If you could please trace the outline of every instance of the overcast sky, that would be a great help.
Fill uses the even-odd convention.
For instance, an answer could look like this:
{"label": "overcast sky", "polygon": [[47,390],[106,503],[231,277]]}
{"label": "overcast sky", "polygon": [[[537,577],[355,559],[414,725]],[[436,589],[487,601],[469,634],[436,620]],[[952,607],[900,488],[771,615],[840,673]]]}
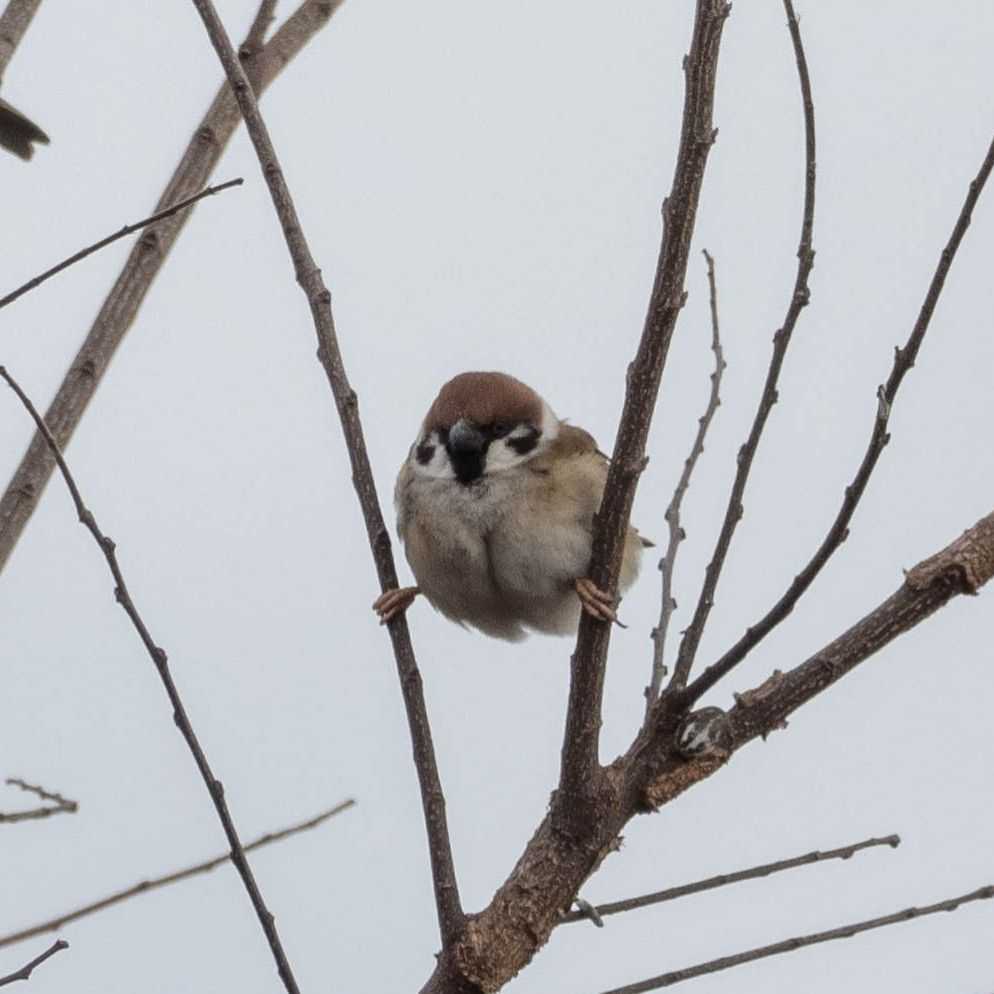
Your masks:
{"label": "overcast sky", "polygon": [[[389,642],[368,608],[378,591],[333,404],[315,355],[314,334],[247,138],[240,132],[216,173],[247,184],[201,205],[160,276],[67,453],[88,501],[115,540],[134,595],[162,646],[246,839],[352,796],[360,804],[328,826],[252,858],[304,992],[414,992],[432,970],[437,939],[418,792]],[[660,204],[672,177],[693,4],[688,0],[610,4],[561,0],[350,0],[270,91],[263,106],[315,254],[331,288],[344,357],[358,394],[381,499],[389,515],[394,475],[439,384],[462,369],[501,369],[520,377],[609,449],[657,258]],[[749,746],[725,769],[656,816],[637,819],[583,896],[611,900],[801,852],[899,831],[904,845],[611,919],[606,928],[564,927],[509,989],[516,994],[587,994],[763,943],[949,897],[991,882],[992,594],[959,599],[796,714],[788,731]],[[798,1],[817,107],[819,180],[811,306],[801,318],[699,659],[706,665],[771,605],[822,537],[862,454],[894,346],[907,337],[937,259],[994,129],[990,2]],[[80,800],[79,814],[1,828],[0,932],[7,932],[142,878],[224,851],[224,838],[150,662],[114,599],[105,566],[59,484],[51,486],[0,581],[0,776],[25,776]],[[664,510],[705,402],[710,368],[703,247],[716,255],[727,369],[720,412],[685,507],[674,630],[686,626],[794,276],[803,176],[802,120],[793,58],[780,0],[739,0],[725,29],[714,118],[721,132],[709,163],[681,313],[633,516],[641,531],[665,541]],[[3,92],[52,136],[30,164],[1,156],[3,292],[89,241],[148,213],[218,83],[220,71],[191,3],[45,3],[6,73]],[[920,357],[893,411],[892,437],[845,545],[792,616],[709,700],[714,704],[805,658],[889,595],[908,568],[992,509],[994,189],[979,204]],[[459,629],[419,602],[409,615],[433,723],[464,904],[482,908],[541,819],[557,771],[572,641],[538,637],[514,646]],[[228,868],[65,928],[71,947],[31,977],[31,994],[279,991],[266,944],[235,872]],[[696,992],[877,990],[987,992],[994,981],[990,943],[994,906],[980,905],[691,982]],[[131,245],[118,243],[0,314],[0,356],[40,405],[48,402]],[[640,716],[660,592],[655,560],[649,558],[615,632],[608,672],[604,758],[625,747]],[[32,430],[7,392],[0,393],[0,480],[15,468]],[[0,952],[0,975],[46,948],[45,938]],[[255,0],[229,0],[219,10],[240,37]],[[0,787],[0,811],[25,801]]]}

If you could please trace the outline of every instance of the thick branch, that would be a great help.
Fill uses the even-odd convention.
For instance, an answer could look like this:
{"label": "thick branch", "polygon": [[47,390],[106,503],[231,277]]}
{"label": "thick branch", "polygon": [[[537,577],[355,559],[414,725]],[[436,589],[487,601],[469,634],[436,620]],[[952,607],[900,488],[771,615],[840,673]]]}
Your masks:
{"label": "thick branch", "polygon": [[[44,933],[60,929],[67,924],[132,898],[197,875],[209,872],[230,862],[231,852],[225,852],[210,859],[178,871],[145,880],[42,922],[0,937],[0,948],[20,942]],[[243,852],[247,853],[317,827],[336,815],[353,806],[355,802],[349,799],[307,820],[261,836],[243,846]]]}
{"label": "thick branch", "polygon": [[664,517],[668,527],[669,538],[665,555],[658,565],[662,575],[661,607],[659,621],[651,636],[654,644],[653,663],[650,683],[645,692],[647,721],[659,693],[666,670],[664,663],[664,648],[670,620],[677,605],[673,595],[673,579],[677,551],[686,534],[681,524],[680,509],[695,467],[703,451],[708,430],[720,404],[720,386],[726,364],[721,345],[714,260],[707,250],[703,250],[707,266],[712,337],[711,347],[715,358],[715,368],[710,377],[711,385],[707,407],[699,421],[696,435]]}
{"label": "thick branch", "polygon": [[266,906],[246,857],[236,828],[226,803],[223,784],[216,778],[196,735],[170,671],[166,652],[156,643],[133,601],[119,565],[114,541],[103,533],[91,511],[85,506],[76,483],[51,432],[23,390],[4,367],[0,365],[0,377],[6,381],[33,419],[51,450],[72,497],[80,521],[91,534],[105,558],[115,584],[114,596],[126,613],[151,658],[166,692],[173,710],[173,720],[187,744],[210,796],[231,848],[231,858],[242,880],[271,949],[281,978],[289,994],[300,994],[277,932],[273,915]]}
{"label": "thick branch", "polygon": [[[766,877],[780,872],[831,860],[849,860],[854,854],[867,849],[885,846],[895,848],[901,843],[897,834],[868,840],[827,851],[816,851],[795,857],[781,860],[730,873],[718,875],[692,883],[673,887],[636,897],[594,906],[591,910],[600,918],[666,902],[739,882]],[[563,924],[589,920],[591,912],[573,911],[563,916],[561,920]]]}
{"label": "thick branch", "polygon": [[737,468],[724,518],[693,617],[682,639],[671,685],[676,690],[685,686],[714,601],[715,592],[735,530],[743,515],[743,496],[753,461],[770,413],[778,398],[777,383],[798,318],[810,299],[808,281],[814,262],[812,244],[815,198],[816,156],[814,111],[807,65],[801,38],[791,0],[783,0],[795,54],[803,105],[805,132],[805,189],[795,282],[783,324],[775,334],[773,352],[757,410],[747,439],[738,452]]}
{"label": "thick branch", "polygon": [[[318,355],[334,396],[353,469],[353,476],[381,586],[384,591],[399,586],[388,533],[381,513],[358,411],[358,399],[347,378],[337,340],[329,293],[310,251],[274,149],[251,88],[210,0],[194,0],[234,91],[262,168],[292,259],[298,282],[308,299],[318,340]],[[388,624],[410,729],[428,837],[437,911],[443,947],[450,946],[462,930],[464,921],[449,840],[444,797],[440,783],[420,677],[406,621],[401,613]]]}
{"label": "thick branch", "polygon": [[[626,394],[602,503],[595,520],[590,576],[604,591],[616,589],[623,547],[636,487],[645,462],[645,449],[661,378],[676,321],[686,297],[684,286],[688,257],[707,158],[716,135],[712,127],[715,84],[722,29],[730,7],[724,0],[698,0],[691,48],[685,62],[685,95],[681,136],[671,191],[663,206],[663,236],[654,282],[639,348],[628,370]],[[602,785],[599,773],[599,739],[604,673],[611,626],[583,613],[571,666],[571,682],[562,753],[560,787],[552,810],[561,824],[582,817],[588,801]]]}
{"label": "thick branch", "polygon": [[912,907],[881,917],[838,927],[830,930],[796,937],[665,974],[608,991],[603,994],[639,994],[668,987],[680,982],[813,945],[854,936],[861,933],[937,913],[955,911],[964,904],[994,898],[994,886],[986,886],[967,894],[923,907]]}
{"label": "thick branch", "polygon": [[845,491],[841,506],[824,539],[812,557],[794,579],[784,594],[762,619],[747,629],[741,638],[687,688],[686,698],[693,703],[730,671],[787,616],[833,554],[848,536],[850,522],[881,454],[890,439],[887,423],[904,375],[913,367],[956,253],[971,220],[973,210],[994,166],[994,139],[970,188],[948,242],[944,248],[913,329],[903,348],[896,348],[892,369],[885,385],[879,388],[877,405],[868,446],[854,478]]}
{"label": "thick branch", "polygon": [[[131,326],[146,295],[192,211],[185,211],[150,228],[138,239],[114,285],[103,304],[44,417],[60,447],[66,448],[112,359]],[[159,212],[203,189],[241,117],[229,87],[224,83],[197,129],[155,208]],[[0,500],[0,568],[1,572],[35,509],[56,465],[42,435],[36,433]],[[343,0],[305,0],[249,63],[249,73],[261,94],[336,11]]]}
{"label": "thick branch", "polygon": [[43,953],[26,964],[17,971],[0,978],[0,987],[19,981],[25,981],[29,979],[33,970],[58,952],[68,948],[68,943],[63,940],[57,940]]}
{"label": "thick branch", "polygon": [[6,813],[0,812],[0,824],[42,819],[58,813],[75,813],[78,809],[78,803],[64,797],[56,792],[50,792],[39,786],[28,783],[18,778],[6,778],[6,784],[18,787],[22,790],[34,794],[42,800],[52,803],[25,811]]}

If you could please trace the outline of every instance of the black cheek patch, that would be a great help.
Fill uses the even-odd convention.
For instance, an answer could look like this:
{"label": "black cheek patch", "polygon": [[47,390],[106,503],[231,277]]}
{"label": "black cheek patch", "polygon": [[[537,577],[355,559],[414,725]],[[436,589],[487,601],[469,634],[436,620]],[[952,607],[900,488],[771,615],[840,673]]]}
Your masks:
{"label": "black cheek patch", "polygon": [[423,443],[417,447],[416,454],[417,461],[420,465],[425,466],[429,464],[435,452],[435,446],[427,443]]}
{"label": "black cheek patch", "polygon": [[532,451],[537,445],[541,433],[535,429],[531,429],[527,435],[506,439],[506,444],[510,447],[518,454],[523,456]]}

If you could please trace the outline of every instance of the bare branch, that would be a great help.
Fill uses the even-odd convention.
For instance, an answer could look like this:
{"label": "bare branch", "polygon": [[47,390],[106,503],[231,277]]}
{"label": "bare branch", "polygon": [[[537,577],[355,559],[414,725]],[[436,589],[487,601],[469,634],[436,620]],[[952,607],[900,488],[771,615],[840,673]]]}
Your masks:
{"label": "bare branch", "polygon": [[946,279],[963,237],[970,223],[973,210],[994,168],[994,141],[993,139],[980,168],[969,189],[949,240],[943,250],[915,324],[903,348],[896,348],[892,369],[885,385],[879,389],[869,443],[855,476],[845,491],[841,507],[822,543],[776,604],[713,664],[700,675],[687,690],[686,699],[693,703],[730,671],[789,614],[829,559],[848,536],[850,522],[881,454],[890,439],[888,420],[903,378],[914,364]]}
{"label": "bare branch", "polygon": [[281,978],[289,994],[300,994],[278,935],[273,914],[267,908],[246,857],[225,799],[223,784],[214,774],[196,735],[169,669],[167,654],[154,640],[132,599],[119,565],[114,541],[103,533],[91,511],[85,506],[76,483],[50,430],[24,391],[4,367],[0,364],[0,375],[16,394],[50,447],[72,497],[80,521],[91,534],[104,556],[115,583],[115,597],[128,616],[153,662],[169,698],[173,711],[173,719],[189,748],[213,803],[231,848],[231,859],[239,873],[271,949]]}
{"label": "bare branch", "polygon": [[[686,298],[684,287],[688,256],[707,159],[716,134],[713,128],[714,92],[722,29],[731,6],[721,0],[698,0],[690,51],[685,61],[685,94],[682,131],[671,191],[663,206],[663,236],[656,272],[640,344],[628,371],[626,394],[602,502],[594,523],[590,577],[600,589],[615,591],[635,489],[645,463],[645,448],[664,366],[676,321]],[[562,752],[560,782],[553,808],[556,817],[567,822],[588,812],[591,800],[604,785],[598,761],[604,674],[611,626],[583,613],[571,666],[571,681]]]}
{"label": "bare branch", "polygon": [[[353,481],[361,506],[382,592],[399,586],[388,533],[381,512],[358,412],[358,399],[347,378],[337,340],[329,292],[310,251],[288,187],[251,88],[210,0],[193,0],[224,67],[253,142],[289,249],[298,282],[309,302],[318,342],[318,356],[333,392],[353,470]],[[401,613],[388,624],[410,730],[428,838],[436,905],[443,947],[451,946],[461,931],[464,923],[448,832],[444,798],[438,773],[420,675],[406,621]]]}
{"label": "bare branch", "polygon": [[676,690],[685,687],[714,599],[717,584],[736,528],[743,515],[742,500],[755,454],[771,410],[778,398],[777,383],[798,318],[810,299],[808,280],[814,264],[812,241],[815,199],[816,155],[814,111],[808,71],[803,46],[791,0],[783,0],[788,19],[795,54],[804,111],[806,172],[801,231],[797,254],[798,262],[794,285],[784,322],[773,338],[774,346],[766,378],[749,436],[738,452],[737,468],[725,515],[691,623],[684,633],[670,686]]}
{"label": "bare branch", "polygon": [[609,991],[603,994],[639,994],[671,986],[680,982],[813,945],[854,936],[861,933],[937,913],[954,911],[965,904],[994,897],[994,886],[986,886],[967,894],[924,907],[912,907],[881,917],[838,927],[830,930],[791,938],[779,942],[668,973]]}
{"label": "bare branch", "polygon": [[[231,852],[225,852],[210,859],[178,871],[148,879],[40,923],[0,937],[0,948],[18,943],[41,934],[59,929],[69,923],[150,891],[211,871],[231,860]],[[243,846],[243,851],[247,853],[317,827],[336,815],[353,806],[355,802],[349,799],[307,820],[258,837],[250,843]]]}
{"label": "bare branch", "polygon": [[263,46],[268,29],[275,18],[275,10],[278,0],[263,0],[259,7],[245,39],[239,49],[239,58],[244,62],[253,55]]}
{"label": "bare branch", "polygon": [[[0,146],[25,160],[31,160],[34,151],[33,142],[48,144],[49,138],[37,125],[5,100],[0,99]],[[10,0],[0,17],[0,81],[8,64],[40,5],[40,0]]]}
{"label": "bare branch", "polygon": [[[111,291],[104,302],[44,417],[58,444],[65,449],[138,311],[191,212],[186,210],[146,230],[137,241]],[[203,189],[242,116],[225,81],[196,131],[156,206],[157,212]],[[2,570],[35,509],[56,465],[42,434],[36,433],[0,500],[0,566]],[[249,74],[261,94],[326,23],[343,0],[304,0],[257,55],[248,60]]]}
{"label": "bare branch", "polygon": [[669,538],[665,555],[658,565],[662,575],[662,598],[659,622],[652,634],[654,645],[653,664],[650,685],[645,689],[647,721],[659,693],[666,670],[663,657],[669,622],[677,605],[673,595],[673,577],[678,546],[685,536],[680,517],[680,509],[695,467],[704,449],[707,432],[720,404],[720,385],[726,364],[721,346],[714,261],[706,249],[702,251],[706,260],[712,333],[711,347],[715,357],[715,368],[710,377],[711,387],[706,410],[698,422],[698,429],[688,457],[664,516],[668,526]]}
{"label": "bare branch", "polygon": [[[838,859],[847,860],[860,851],[876,847],[887,846],[893,849],[899,847],[900,839],[895,833],[885,837],[868,839],[861,842],[826,851],[816,851],[795,857],[760,865],[747,869],[715,876],[696,882],[666,889],[641,896],[595,906],[592,910],[601,917],[607,916],[666,902],[743,881],[766,877],[784,871],[821,862]],[[582,911],[570,912],[563,916],[562,923],[571,923],[588,919],[590,915]]]}
{"label": "bare branch", "polygon": [[15,290],[0,299],[0,310],[55,275],[119,239],[147,226],[167,218],[202,199],[243,183],[243,178],[237,178],[215,186],[210,186],[170,207],[138,222],[126,225],[116,232],[71,255],[55,266],[33,278]]}
{"label": "bare branch", "polygon": [[0,80],[2,80],[7,67],[40,5],[42,0],[9,0],[0,17]]}
{"label": "bare branch", "polygon": [[43,953],[16,971],[0,978],[0,987],[19,981],[28,980],[35,968],[60,951],[68,948],[68,942],[59,939]]}
{"label": "bare branch", "polygon": [[39,807],[25,811],[9,813],[0,812],[0,823],[12,823],[29,820],[35,820],[45,818],[57,813],[75,813],[78,809],[78,802],[64,798],[60,793],[50,792],[39,786],[28,783],[18,778],[7,778],[5,783],[34,794],[43,800],[52,802],[52,804]]}

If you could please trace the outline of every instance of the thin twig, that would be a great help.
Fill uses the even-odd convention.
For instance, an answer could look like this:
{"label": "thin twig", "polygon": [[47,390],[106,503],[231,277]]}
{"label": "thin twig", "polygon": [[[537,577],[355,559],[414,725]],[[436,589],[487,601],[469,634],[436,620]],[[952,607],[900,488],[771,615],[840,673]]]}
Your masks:
{"label": "thin twig", "polygon": [[0,978],[0,987],[19,981],[27,981],[35,968],[60,951],[69,948],[68,942],[60,939],[55,942],[43,953],[16,971]]}
{"label": "thin twig", "polygon": [[[716,137],[713,122],[714,91],[722,30],[731,6],[722,0],[698,0],[690,52],[684,61],[685,85],[682,131],[670,194],[664,202],[662,242],[645,323],[636,355],[628,369],[626,393],[602,501],[594,523],[590,577],[602,590],[615,590],[632,504],[640,476],[646,462],[645,450],[660,383],[676,321],[687,297],[684,287],[690,245],[708,155]],[[557,817],[569,821],[589,810],[589,801],[603,785],[603,775],[598,763],[604,676],[611,626],[583,613],[571,665],[571,680],[562,751],[560,781],[553,807]]]}
{"label": "thin twig", "polygon": [[[597,905],[593,909],[599,916],[603,917],[670,901],[747,880],[762,878],[787,870],[835,859],[848,860],[857,852],[876,847],[887,846],[893,849],[900,845],[899,835],[894,834],[885,837],[874,838],[828,851],[815,851],[799,856],[757,866],[743,870],[715,876],[696,882],[670,888],[633,898]],[[569,912],[561,918],[564,924],[585,920],[590,916],[582,912]]]}
{"label": "thin twig", "polygon": [[[254,95],[211,0],[193,0],[224,67],[253,141],[292,260],[298,282],[308,299],[318,340],[318,356],[333,392],[353,470],[353,480],[362,510],[382,591],[399,586],[386,525],[382,517],[358,411],[358,399],[347,378],[337,340],[329,292],[310,251],[288,187]],[[410,730],[427,832],[437,912],[443,947],[452,945],[464,924],[446,819],[444,798],[438,773],[421,680],[406,621],[401,613],[388,624]]]}
{"label": "thin twig", "polygon": [[35,820],[45,818],[57,813],[75,813],[78,809],[78,802],[63,797],[60,793],[48,791],[39,786],[28,783],[18,778],[6,778],[6,784],[18,787],[22,790],[34,794],[43,800],[52,802],[51,805],[43,806],[26,811],[9,813],[0,812],[0,823],[12,823],[29,820]]}
{"label": "thin twig", "polygon": [[[107,296],[45,414],[45,420],[61,448],[66,448],[141,306],[192,211],[184,211],[149,228],[137,240],[115,284]],[[155,209],[160,211],[205,187],[224,149],[241,120],[238,107],[225,80],[196,129]],[[0,571],[4,567],[37,506],[56,464],[41,433],[36,433],[0,499]],[[261,50],[245,62],[257,92],[263,92],[329,20],[343,0],[304,0]]]}
{"label": "thin twig", "polygon": [[40,5],[42,0],[9,0],[0,17],[0,80],[1,82],[7,67]]}
{"label": "thin twig", "polygon": [[268,29],[275,18],[275,10],[278,0],[262,0],[247,34],[239,50],[239,58],[244,61],[252,56],[263,46]]}
{"label": "thin twig", "polygon": [[34,277],[23,285],[0,299],[0,310],[55,275],[112,243],[147,226],[167,218],[202,199],[243,183],[243,178],[237,178],[221,184],[207,187],[198,193],[183,200],[138,222],[126,225],[116,232],[75,253],[48,270]]}
{"label": "thin twig", "polygon": [[678,690],[685,687],[714,601],[715,592],[735,530],[743,515],[743,496],[754,458],[770,413],[778,398],[777,383],[798,318],[810,299],[808,280],[814,264],[812,241],[815,201],[816,157],[815,122],[809,75],[801,37],[790,0],[783,0],[790,27],[802,97],[805,133],[805,187],[800,238],[797,253],[798,263],[794,285],[784,322],[773,338],[773,350],[764,385],[750,432],[737,457],[737,468],[724,518],[692,619],[682,638],[670,687]]}
{"label": "thin twig", "polygon": [[714,260],[705,248],[703,254],[706,260],[712,335],[711,347],[715,358],[715,370],[710,376],[711,385],[709,399],[705,412],[698,422],[698,429],[689,455],[684,463],[684,467],[664,516],[668,526],[669,537],[667,549],[659,564],[662,575],[662,590],[659,622],[652,635],[654,645],[653,662],[650,685],[645,689],[647,721],[667,671],[664,662],[664,648],[670,620],[677,605],[673,593],[673,576],[678,547],[686,535],[681,523],[680,510],[683,499],[688,489],[694,469],[704,449],[707,432],[720,404],[720,384],[726,364],[721,347]]}
{"label": "thin twig", "polygon": [[848,536],[850,522],[881,454],[889,441],[888,420],[903,378],[914,364],[955,256],[971,220],[972,212],[994,168],[994,140],[992,140],[978,173],[970,183],[968,192],[949,239],[943,250],[915,324],[903,348],[896,348],[892,369],[885,385],[879,388],[870,437],[867,448],[853,480],[845,490],[841,506],[824,539],[812,557],[791,583],[784,594],[760,620],[748,628],[742,637],[688,687],[685,695],[688,702],[694,702],[731,670],[788,615],[834,553]]}
{"label": "thin twig", "polygon": [[986,886],[967,894],[924,907],[911,907],[885,916],[846,925],[825,931],[791,938],[775,943],[661,975],[608,991],[603,994],[640,994],[674,985],[680,982],[813,945],[854,936],[861,933],[941,912],[955,911],[964,904],[994,898],[994,886]]}
{"label": "thin twig", "polygon": [[[213,870],[229,862],[232,856],[229,851],[179,871],[148,879],[40,923],[0,937],[0,948],[18,943],[44,933],[60,929],[67,924],[129,899],[151,891]],[[353,806],[355,802],[349,799],[305,821],[260,836],[242,848],[247,853],[317,827],[336,815]]]}
{"label": "thin twig", "polygon": [[115,598],[123,608],[150,656],[168,696],[173,710],[173,720],[188,746],[210,796],[231,848],[231,858],[242,880],[271,949],[281,978],[289,994],[300,994],[277,932],[273,914],[268,910],[245,855],[239,836],[225,799],[223,784],[215,776],[195,733],[169,668],[167,654],[153,639],[131,596],[119,565],[114,541],[103,533],[91,511],[85,506],[76,483],[50,430],[24,391],[4,367],[0,364],[0,375],[16,394],[50,447],[71,495],[80,521],[91,534],[104,556],[115,583]]}

